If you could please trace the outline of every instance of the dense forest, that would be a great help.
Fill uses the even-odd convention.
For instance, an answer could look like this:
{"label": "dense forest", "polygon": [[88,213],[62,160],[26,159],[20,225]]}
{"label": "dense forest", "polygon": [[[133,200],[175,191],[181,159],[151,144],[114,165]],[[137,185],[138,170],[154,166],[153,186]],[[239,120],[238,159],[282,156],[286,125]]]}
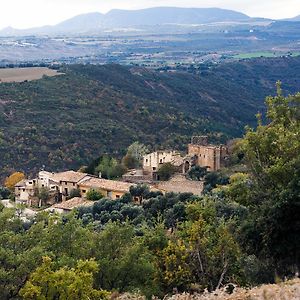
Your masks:
{"label": "dense forest", "polygon": [[[200,293],[206,289],[213,291],[229,283],[247,287],[281,280],[299,275],[300,233],[299,215],[300,211],[300,94],[284,97],[278,84],[277,96],[266,98],[268,124],[262,124],[263,117],[259,115],[256,129],[247,128],[245,136],[236,143],[231,166],[231,176],[225,169],[220,173],[210,173],[205,176],[205,194],[199,198],[189,194],[171,194],[152,193],[144,186],[132,187],[129,193],[115,201],[103,198],[89,207],[82,207],[68,215],[61,216],[44,212],[29,220],[21,220],[14,209],[0,208],[0,299],[39,299],[75,300],[84,299],[115,299],[119,293],[129,292],[145,295],[149,300],[153,294],[161,298],[165,295],[184,291]],[[140,196],[141,204],[134,204],[131,196]],[[225,175],[230,175],[229,180],[221,180]],[[244,172],[234,172],[239,166]]]}
{"label": "dense forest", "polygon": [[0,131],[1,177],[17,169],[28,174],[34,173],[44,165],[49,170],[76,169],[103,154],[107,153],[117,157],[123,155],[128,145],[135,141],[142,142],[150,148],[164,147],[184,150],[192,134],[208,134],[211,141],[225,141],[230,138],[242,136],[245,124],[255,125],[255,113],[264,111],[263,100],[268,94],[274,94],[275,81],[282,80],[285,91],[293,93],[300,84],[300,58],[278,58],[249,60],[221,65],[208,70],[200,70],[200,74],[157,72],[135,67],[124,67],[117,65],[96,66],[92,65],[71,65],[60,68],[65,75],[28,82],[18,83],[0,83]]}

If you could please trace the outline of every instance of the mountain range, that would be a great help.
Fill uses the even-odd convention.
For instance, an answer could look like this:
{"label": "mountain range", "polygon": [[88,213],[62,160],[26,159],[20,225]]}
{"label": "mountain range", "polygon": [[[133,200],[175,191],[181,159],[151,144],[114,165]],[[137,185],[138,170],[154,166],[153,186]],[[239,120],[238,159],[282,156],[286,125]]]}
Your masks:
{"label": "mountain range", "polygon": [[21,30],[10,27],[5,28],[0,31],[1,36],[10,35],[51,34],[76,33],[81,33],[123,27],[129,27],[152,26],[168,24],[206,24],[220,22],[243,22],[251,20],[250,17],[242,13],[231,10],[216,8],[188,8],[166,7],[157,7],[138,10],[122,10],[114,9],[105,14],[98,13],[98,12],[79,15],[53,26],[46,26],[35,28]]}

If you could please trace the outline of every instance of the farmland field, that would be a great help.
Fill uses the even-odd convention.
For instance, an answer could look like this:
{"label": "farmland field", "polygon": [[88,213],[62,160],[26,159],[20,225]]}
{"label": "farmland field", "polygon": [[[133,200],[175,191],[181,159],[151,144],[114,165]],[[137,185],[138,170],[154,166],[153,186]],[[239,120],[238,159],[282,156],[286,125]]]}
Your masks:
{"label": "farmland field", "polygon": [[31,68],[16,68],[0,69],[0,82],[17,82],[30,81],[40,79],[45,75],[51,77],[55,76],[60,75],[63,73],[59,73],[55,70],[50,69],[45,67],[33,67]]}
{"label": "farmland field", "polygon": [[267,52],[260,52],[242,53],[234,56],[235,59],[247,59],[264,57],[267,58],[271,58],[283,56],[290,56],[295,57],[300,55],[300,52],[291,52],[287,53],[283,52],[269,52],[265,51]]}

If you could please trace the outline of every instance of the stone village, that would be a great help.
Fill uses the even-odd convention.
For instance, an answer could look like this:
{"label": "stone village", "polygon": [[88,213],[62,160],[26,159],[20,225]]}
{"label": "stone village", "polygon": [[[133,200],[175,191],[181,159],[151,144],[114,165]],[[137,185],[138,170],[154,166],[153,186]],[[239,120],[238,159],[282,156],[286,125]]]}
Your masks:
{"label": "stone village", "polygon": [[[15,191],[16,203],[20,203],[29,206],[41,206],[41,201],[36,195],[36,190],[42,188],[47,189],[49,196],[46,204],[52,209],[59,212],[67,212],[79,206],[88,206],[94,203],[86,199],[87,193],[92,189],[100,192],[103,196],[114,200],[120,198],[125,194],[129,192],[131,186],[135,186],[138,184],[144,184],[148,185],[150,191],[159,191],[163,193],[171,192],[180,193],[192,193],[196,195],[201,195],[203,188],[203,182],[186,179],[186,175],[193,166],[205,167],[209,171],[217,171],[224,167],[229,156],[228,151],[228,147],[224,145],[213,145],[209,143],[207,136],[194,136],[187,148],[187,156],[182,156],[178,151],[156,151],[144,156],[142,168],[137,170],[130,170],[122,176],[122,181],[112,180],[108,180],[85,173],[77,172],[71,170],[58,173],[54,173],[43,170],[39,172],[37,178],[31,179],[24,179],[15,185]],[[159,168],[166,163],[171,163],[176,171],[170,180],[161,182],[158,173]],[[80,197],[69,198],[72,190],[78,190],[80,193]]]}

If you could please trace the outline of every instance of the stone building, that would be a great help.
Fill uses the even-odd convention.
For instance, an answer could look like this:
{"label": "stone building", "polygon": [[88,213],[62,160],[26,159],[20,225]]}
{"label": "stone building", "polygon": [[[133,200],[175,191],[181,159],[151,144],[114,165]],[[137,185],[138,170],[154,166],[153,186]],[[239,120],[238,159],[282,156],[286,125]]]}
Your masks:
{"label": "stone building", "polygon": [[224,167],[228,158],[228,148],[224,145],[212,145],[208,143],[208,136],[195,136],[191,138],[191,142],[188,146],[188,157],[194,157],[195,161],[195,165],[203,167],[207,167],[208,171],[216,171]]}
{"label": "stone building", "polygon": [[151,153],[144,156],[143,159],[143,170],[147,172],[151,172],[156,171],[160,168],[159,167],[165,163],[171,163],[175,165],[178,160],[182,165],[182,159],[180,153],[176,151],[156,151]]}

